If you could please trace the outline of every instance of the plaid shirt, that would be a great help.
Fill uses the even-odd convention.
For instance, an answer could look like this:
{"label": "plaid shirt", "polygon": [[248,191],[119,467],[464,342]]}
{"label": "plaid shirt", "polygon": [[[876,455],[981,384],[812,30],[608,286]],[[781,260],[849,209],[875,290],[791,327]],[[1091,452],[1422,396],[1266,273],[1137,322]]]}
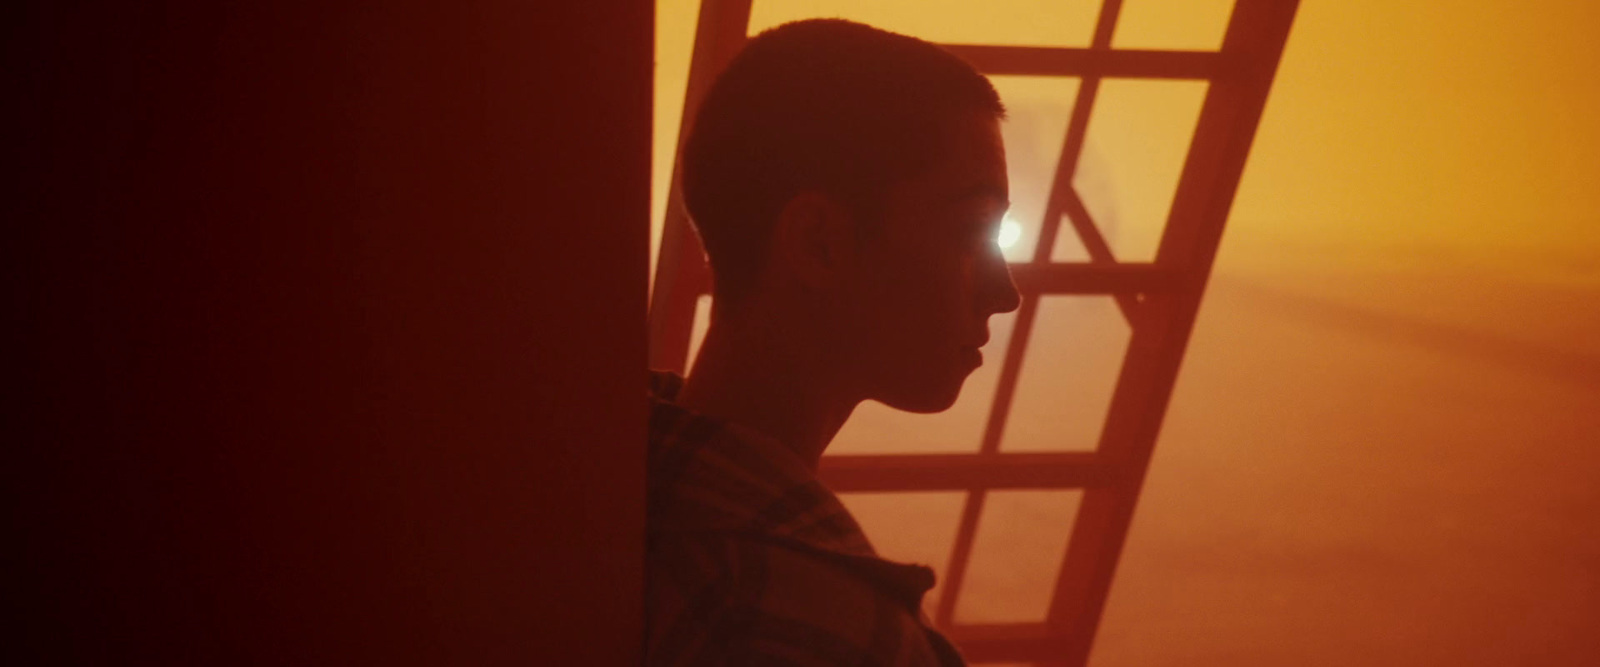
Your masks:
{"label": "plaid shirt", "polygon": [[835,496],[819,482],[798,457],[775,440],[737,425],[694,414],[671,403],[684,381],[672,373],[653,373],[650,437],[646,621],[648,665],[939,666],[965,664],[949,642],[925,623],[920,601],[935,580],[931,568],[899,564],[878,558],[856,522]]}

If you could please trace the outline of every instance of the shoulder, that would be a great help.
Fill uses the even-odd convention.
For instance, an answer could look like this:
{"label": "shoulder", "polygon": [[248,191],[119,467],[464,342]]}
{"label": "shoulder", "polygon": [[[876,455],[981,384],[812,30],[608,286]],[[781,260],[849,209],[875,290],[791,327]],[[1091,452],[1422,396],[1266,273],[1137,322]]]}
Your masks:
{"label": "shoulder", "polygon": [[911,665],[936,664],[920,623],[908,611],[861,578],[819,556],[768,542],[727,535],[653,535],[647,566],[647,649],[650,665]]}

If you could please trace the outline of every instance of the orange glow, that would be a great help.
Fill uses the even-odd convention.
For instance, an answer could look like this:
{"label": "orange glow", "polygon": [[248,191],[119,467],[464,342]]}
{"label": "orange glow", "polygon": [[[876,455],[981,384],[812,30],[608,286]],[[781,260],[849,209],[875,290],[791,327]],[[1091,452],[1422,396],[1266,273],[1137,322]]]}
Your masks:
{"label": "orange glow", "polygon": [[[1600,573],[1594,527],[1600,514],[1600,83],[1600,4],[1560,0],[1425,2],[1303,0],[1233,210],[1091,658],[1096,667],[1174,664],[1282,665],[1289,664],[1591,664],[1600,659]],[[1075,184],[1121,260],[1151,259],[1205,84],[1107,80],[1102,87]],[[1126,324],[1106,297],[1058,297],[1042,306],[1002,448],[1008,451],[1092,449],[1127,338]],[[940,42],[1086,45],[1099,3],[1070,0],[755,1],[751,32],[799,17],[841,16]],[[1061,492],[991,493],[955,618],[974,623],[1039,619],[1039,573],[1058,561],[1077,497]],[[1033,255],[1050,175],[1077,81],[994,77],[1012,116],[1005,129],[1019,237],[1006,255],[1018,262]],[[984,366],[971,376],[956,407],[937,415],[900,414],[873,402],[861,406],[830,452],[976,452],[1013,317],[999,316]],[[885,556],[943,568],[961,506],[959,493],[855,494],[844,498]],[[658,1],[654,242],[658,244],[698,7],[693,0]],[[1216,49],[1231,2],[1128,0],[1113,44],[1120,48]],[[1062,234],[1049,256],[1064,261],[1084,257],[1071,234]]]}

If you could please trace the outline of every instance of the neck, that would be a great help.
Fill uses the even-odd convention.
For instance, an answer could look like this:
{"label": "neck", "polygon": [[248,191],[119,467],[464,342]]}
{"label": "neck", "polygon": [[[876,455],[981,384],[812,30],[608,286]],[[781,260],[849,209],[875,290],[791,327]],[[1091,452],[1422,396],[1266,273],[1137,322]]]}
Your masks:
{"label": "neck", "polygon": [[744,425],[779,440],[815,472],[820,457],[859,402],[841,391],[826,355],[817,345],[808,345],[794,327],[713,321],[678,399],[678,404],[701,414]]}

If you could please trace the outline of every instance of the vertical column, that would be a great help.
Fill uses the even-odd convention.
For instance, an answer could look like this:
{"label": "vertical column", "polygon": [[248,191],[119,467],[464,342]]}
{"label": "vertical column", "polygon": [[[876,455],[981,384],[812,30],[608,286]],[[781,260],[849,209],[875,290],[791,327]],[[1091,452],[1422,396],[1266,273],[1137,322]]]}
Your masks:
{"label": "vertical column", "polygon": [[23,664],[635,664],[639,661],[646,403],[644,379],[652,3],[386,2],[323,2],[26,3],[13,9],[7,44],[25,133],[13,152],[26,166],[18,198],[7,197],[10,311],[22,321],[15,374],[23,398],[7,416],[5,490],[12,513],[13,655]]}

